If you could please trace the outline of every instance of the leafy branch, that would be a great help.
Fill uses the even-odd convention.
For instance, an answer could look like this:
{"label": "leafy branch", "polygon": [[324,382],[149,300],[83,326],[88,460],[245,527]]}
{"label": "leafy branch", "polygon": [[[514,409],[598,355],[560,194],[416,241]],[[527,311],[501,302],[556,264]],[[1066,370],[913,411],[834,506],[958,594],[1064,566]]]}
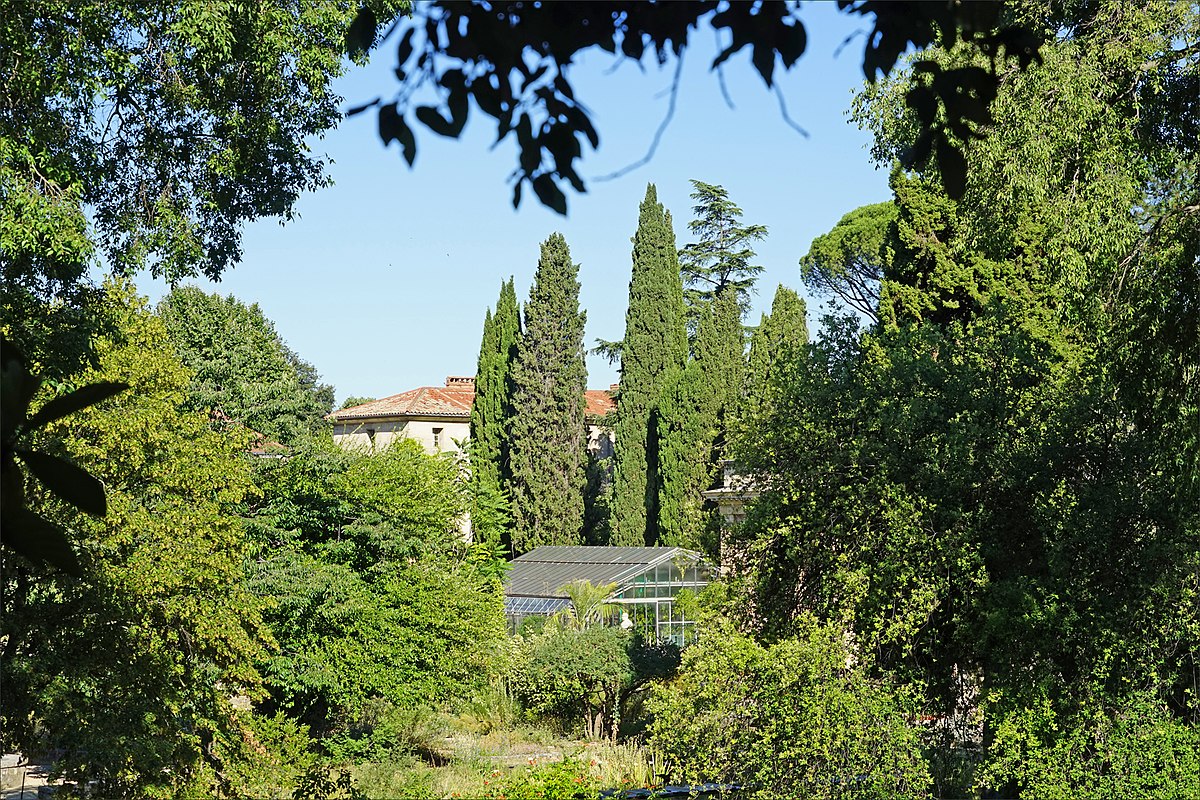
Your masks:
{"label": "leafy branch", "polygon": [[31,416],[30,405],[42,383],[40,378],[32,374],[23,355],[4,338],[0,336],[0,380],[4,401],[0,408],[0,438],[2,442],[2,461],[0,465],[0,544],[32,561],[48,564],[70,574],[79,575],[79,563],[69,543],[65,529],[29,509],[25,497],[25,470],[31,473],[51,494],[89,514],[103,517],[107,510],[105,490],[101,482],[81,467],[59,456],[35,448],[31,442],[36,432],[54,422],[118,394],[129,387],[125,383],[103,382],[87,385],[50,400]]}

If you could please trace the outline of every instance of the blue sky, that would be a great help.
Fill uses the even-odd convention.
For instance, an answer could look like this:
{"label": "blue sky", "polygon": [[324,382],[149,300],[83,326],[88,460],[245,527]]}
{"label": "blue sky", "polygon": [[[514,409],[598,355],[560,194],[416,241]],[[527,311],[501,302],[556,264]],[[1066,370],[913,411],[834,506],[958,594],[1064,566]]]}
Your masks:
{"label": "blue sky", "polygon": [[[776,72],[791,117],[810,134],[805,139],[782,119],[777,98],[764,87],[745,51],[727,62],[726,84],[736,108],[726,106],[715,74],[708,71],[717,46],[710,30],[702,29],[687,54],[675,115],[650,163],[612,181],[594,180],[644,157],[665,112],[674,68],[625,62],[614,69],[609,54],[589,53],[571,72],[578,98],[590,108],[601,138],[599,151],[586,153],[581,170],[590,190],[584,196],[568,193],[569,215],[564,218],[527,199],[514,211],[506,178],[515,163],[514,145],[507,141],[490,150],[495,130],[476,115],[459,141],[419,133],[416,165],[409,171],[396,146],[382,147],[372,112],[350,119],[311,146],[331,157],[335,186],[301,198],[294,222],[263,220],[246,227],[243,262],[216,284],[201,282],[201,287],[259,304],[287,342],[335,387],[339,402],[348,395],[385,396],[422,385],[441,385],[446,375],[473,375],[485,309],[495,304],[501,281],[515,275],[519,300],[528,295],[540,244],[551,232],[562,231],[580,268],[581,304],[587,313],[586,341],[622,338],[630,267],[630,242],[647,182],[656,183],[659,198],[673,214],[679,246],[689,241],[686,223],[691,219],[690,178],[723,185],[749,222],[767,225],[771,235],[756,248],[764,271],[750,322],[756,322],[780,283],[802,291],[797,263],[812,241],[855,207],[889,198],[886,171],[874,168],[865,149],[869,140],[844,115],[861,83],[862,35],[834,56],[846,36],[867,31],[862,19],[839,15],[832,3],[807,5],[801,13],[809,35],[808,51],[790,72]],[[349,72],[336,86],[348,106],[395,91],[394,44],[385,44],[368,67]],[[601,388],[617,381],[617,370],[599,357],[588,357],[589,387]],[[143,275],[139,287],[156,301],[165,287]],[[809,299],[810,327],[815,327],[817,303]]]}

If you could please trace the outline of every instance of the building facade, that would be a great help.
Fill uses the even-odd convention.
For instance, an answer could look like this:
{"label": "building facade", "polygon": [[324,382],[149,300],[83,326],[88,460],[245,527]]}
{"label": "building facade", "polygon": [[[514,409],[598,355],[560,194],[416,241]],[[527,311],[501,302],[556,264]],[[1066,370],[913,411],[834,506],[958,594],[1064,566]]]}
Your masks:
{"label": "building facade", "polygon": [[[345,448],[367,450],[383,448],[399,437],[418,441],[428,453],[459,453],[469,438],[471,409],[475,393],[474,377],[449,376],[442,387],[421,387],[332,413],[326,418],[332,423],[334,442]],[[615,408],[611,389],[585,391],[588,441],[588,452],[600,459],[611,455],[613,447],[612,432],[604,423],[604,417]]]}

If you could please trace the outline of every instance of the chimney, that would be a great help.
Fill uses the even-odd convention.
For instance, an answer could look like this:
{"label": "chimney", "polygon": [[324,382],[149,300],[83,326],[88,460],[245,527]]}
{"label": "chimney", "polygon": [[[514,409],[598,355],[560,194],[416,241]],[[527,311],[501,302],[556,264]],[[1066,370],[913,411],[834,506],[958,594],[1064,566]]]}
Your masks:
{"label": "chimney", "polygon": [[474,389],[475,379],[473,376],[447,376],[445,383],[446,387],[470,388]]}

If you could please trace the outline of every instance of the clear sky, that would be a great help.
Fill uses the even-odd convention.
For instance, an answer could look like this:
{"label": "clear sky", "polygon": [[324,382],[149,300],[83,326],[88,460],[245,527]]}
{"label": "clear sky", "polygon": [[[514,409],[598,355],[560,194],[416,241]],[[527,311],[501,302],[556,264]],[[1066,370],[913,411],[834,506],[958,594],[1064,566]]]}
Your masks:
{"label": "clear sky", "polygon": [[[711,64],[717,45],[709,29],[701,29],[687,53],[676,113],[651,162],[613,181],[594,180],[644,157],[666,112],[673,69],[626,62],[615,69],[608,53],[589,53],[570,73],[577,97],[590,108],[601,139],[598,152],[586,152],[580,171],[589,185],[587,195],[569,193],[567,218],[539,206],[527,190],[521,208],[513,210],[507,177],[515,164],[515,144],[507,141],[490,150],[495,131],[475,109],[461,140],[446,140],[418,129],[418,155],[410,171],[395,146],[383,148],[372,111],[347,121],[311,146],[331,156],[334,186],[300,199],[294,221],[261,220],[245,229],[244,260],[218,284],[200,283],[203,288],[258,303],[289,345],[335,386],[339,402],[349,395],[382,397],[422,385],[441,385],[447,375],[473,375],[485,309],[495,305],[501,281],[515,275],[518,299],[527,297],[542,239],[562,231],[580,268],[581,304],[587,313],[586,344],[622,338],[636,216],[648,181],[656,184],[659,198],[673,214],[678,245],[689,242],[691,178],[725,186],[747,222],[767,225],[771,233],[756,249],[764,270],[750,323],[756,323],[780,283],[802,291],[797,265],[813,238],[829,230],[845,212],[889,197],[886,171],[874,169],[866,150],[869,139],[845,117],[853,94],[863,83],[861,64],[866,22],[838,13],[833,3],[815,3],[802,9],[809,49],[790,72],[775,71],[791,118],[809,133],[805,139],[782,119],[777,100],[749,65],[749,48],[727,62],[726,84],[736,108],[727,107]],[[368,67],[349,72],[336,86],[348,106],[395,92],[394,44],[386,42]],[[588,356],[589,387],[602,388],[617,381],[617,370],[600,357]],[[144,275],[138,285],[156,301],[165,290],[161,284]],[[810,328],[815,328],[817,303],[809,298]],[[843,40],[858,31],[859,36],[834,57]]]}

